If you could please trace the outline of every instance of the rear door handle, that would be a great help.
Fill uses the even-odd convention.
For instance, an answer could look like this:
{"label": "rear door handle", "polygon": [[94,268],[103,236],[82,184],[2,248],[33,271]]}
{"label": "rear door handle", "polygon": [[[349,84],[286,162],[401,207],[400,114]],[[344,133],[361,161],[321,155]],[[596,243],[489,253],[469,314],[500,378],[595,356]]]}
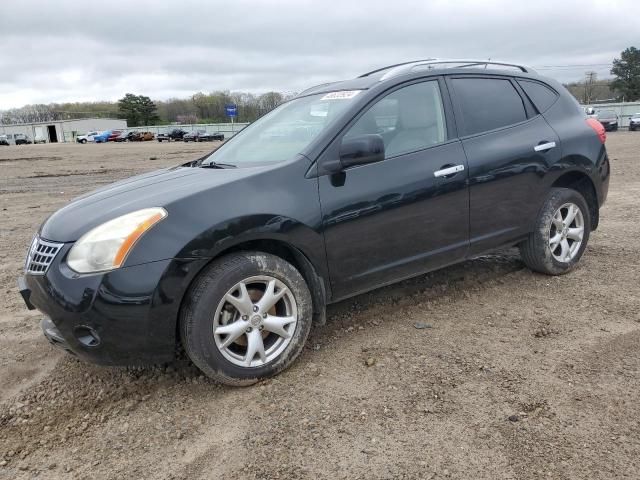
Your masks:
{"label": "rear door handle", "polygon": [[548,143],[543,143],[538,145],[534,147],[534,151],[539,152],[541,152],[549,150],[556,147],[556,143],[554,142],[546,142]]}
{"label": "rear door handle", "polygon": [[464,171],[465,168],[464,165],[457,165],[453,166],[441,169],[434,172],[434,177],[438,178],[447,176],[452,175],[459,172]]}

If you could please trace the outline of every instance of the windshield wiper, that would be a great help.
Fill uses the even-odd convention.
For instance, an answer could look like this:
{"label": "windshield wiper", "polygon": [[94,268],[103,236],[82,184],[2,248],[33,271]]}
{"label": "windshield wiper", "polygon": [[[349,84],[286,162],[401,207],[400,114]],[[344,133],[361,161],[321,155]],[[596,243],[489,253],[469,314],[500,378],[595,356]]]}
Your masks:
{"label": "windshield wiper", "polygon": [[210,163],[202,163],[200,166],[203,168],[213,168],[220,169],[233,168],[237,168],[237,165],[231,164],[212,162],[208,162]]}

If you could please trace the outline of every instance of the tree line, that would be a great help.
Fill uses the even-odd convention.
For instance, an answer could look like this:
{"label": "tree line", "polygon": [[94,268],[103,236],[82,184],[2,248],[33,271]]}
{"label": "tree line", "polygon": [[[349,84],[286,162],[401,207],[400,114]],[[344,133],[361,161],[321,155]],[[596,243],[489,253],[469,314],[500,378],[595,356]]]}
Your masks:
{"label": "tree line", "polygon": [[[221,123],[230,121],[225,112],[225,106],[229,104],[237,105],[237,122],[252,122],[293,96],[277,92],[268,92],[260,95],[240,92],[216,91],[209,93],[197,93],[188,98],[153,101],[147,96],[128,93],[117,102],[91,102],[59,103],[30,105],[0,112],[0,124],[15,124],[95,117],[126,119],[129,126],[152,125],[167,125],[175,122],[184,124],[203,123]],[[565,85],[574,96],[582,103],[595,103],[599,101],[640,101],[640,51],[635,47],[630,47],[621,52],[620,58],[615,59],[610,73],[615,77],[598,82],[594,72],[588,72],[584,82],[577,82]]]}
{"label": "tree line", "polygon": [[622,52],[620,58],[615,58],[610,72],[615,77],[599,80],[595,72],[586,72],[584,81],[570,83],[564,86],[582,103],[587,104],[617,101],[640,101],[640,50],[631,46]]}
{"label": "tree line", "polygon": [[209,93],[197,93],[188,98],[182,99],[177,98],[157,101],[153,101],[147,96],[128,93],[117,102],[84,102],[41,104],[29,105],[0,112],[0,123],[5,125],[14,124],[85,118],[125,118],[129,126],[156,125],[167,125],[173,123],[223,123],[231,121],[225,112],[225,105],[233,104],[237,106],[236,122],[252,122],[294,95],[277,92],[269,92],[259,95],[243,92],[218,91]]}

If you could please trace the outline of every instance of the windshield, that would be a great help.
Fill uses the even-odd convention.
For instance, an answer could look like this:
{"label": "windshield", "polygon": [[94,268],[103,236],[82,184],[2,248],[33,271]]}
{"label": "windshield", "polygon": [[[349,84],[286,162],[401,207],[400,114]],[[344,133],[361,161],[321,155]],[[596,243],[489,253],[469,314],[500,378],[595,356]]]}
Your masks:
{"label": "windshield", "polygon": [[607,118],[611,118],[616,116],[616,114],[614,111],[610,110],[602,110],[597,113],[597,116],[600,117]]}
{"label": "windshield", "polygon": [[229,143],[225,144],[204,161],[203,165],[214,163],[239,166],[257,164],[274,163],[291,159],[309,145],[311,141],[336,120],[360,91],[342,91],[313,95],[292,100],[280,106],[244,129],[233,138]]}

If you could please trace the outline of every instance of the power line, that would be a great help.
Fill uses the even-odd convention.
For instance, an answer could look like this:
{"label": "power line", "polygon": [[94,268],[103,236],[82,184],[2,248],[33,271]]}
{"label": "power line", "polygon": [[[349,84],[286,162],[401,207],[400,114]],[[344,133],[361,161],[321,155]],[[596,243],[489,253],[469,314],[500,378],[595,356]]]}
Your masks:
{"label": "power line", "polygon": [[611,67],[614,65],[611,63],[604,63],[600,64],[577,64],[555,65],[549,65],[535,66],[533,67],[540,70],[549,69],[576,69],[580,68],[599,67]]}

